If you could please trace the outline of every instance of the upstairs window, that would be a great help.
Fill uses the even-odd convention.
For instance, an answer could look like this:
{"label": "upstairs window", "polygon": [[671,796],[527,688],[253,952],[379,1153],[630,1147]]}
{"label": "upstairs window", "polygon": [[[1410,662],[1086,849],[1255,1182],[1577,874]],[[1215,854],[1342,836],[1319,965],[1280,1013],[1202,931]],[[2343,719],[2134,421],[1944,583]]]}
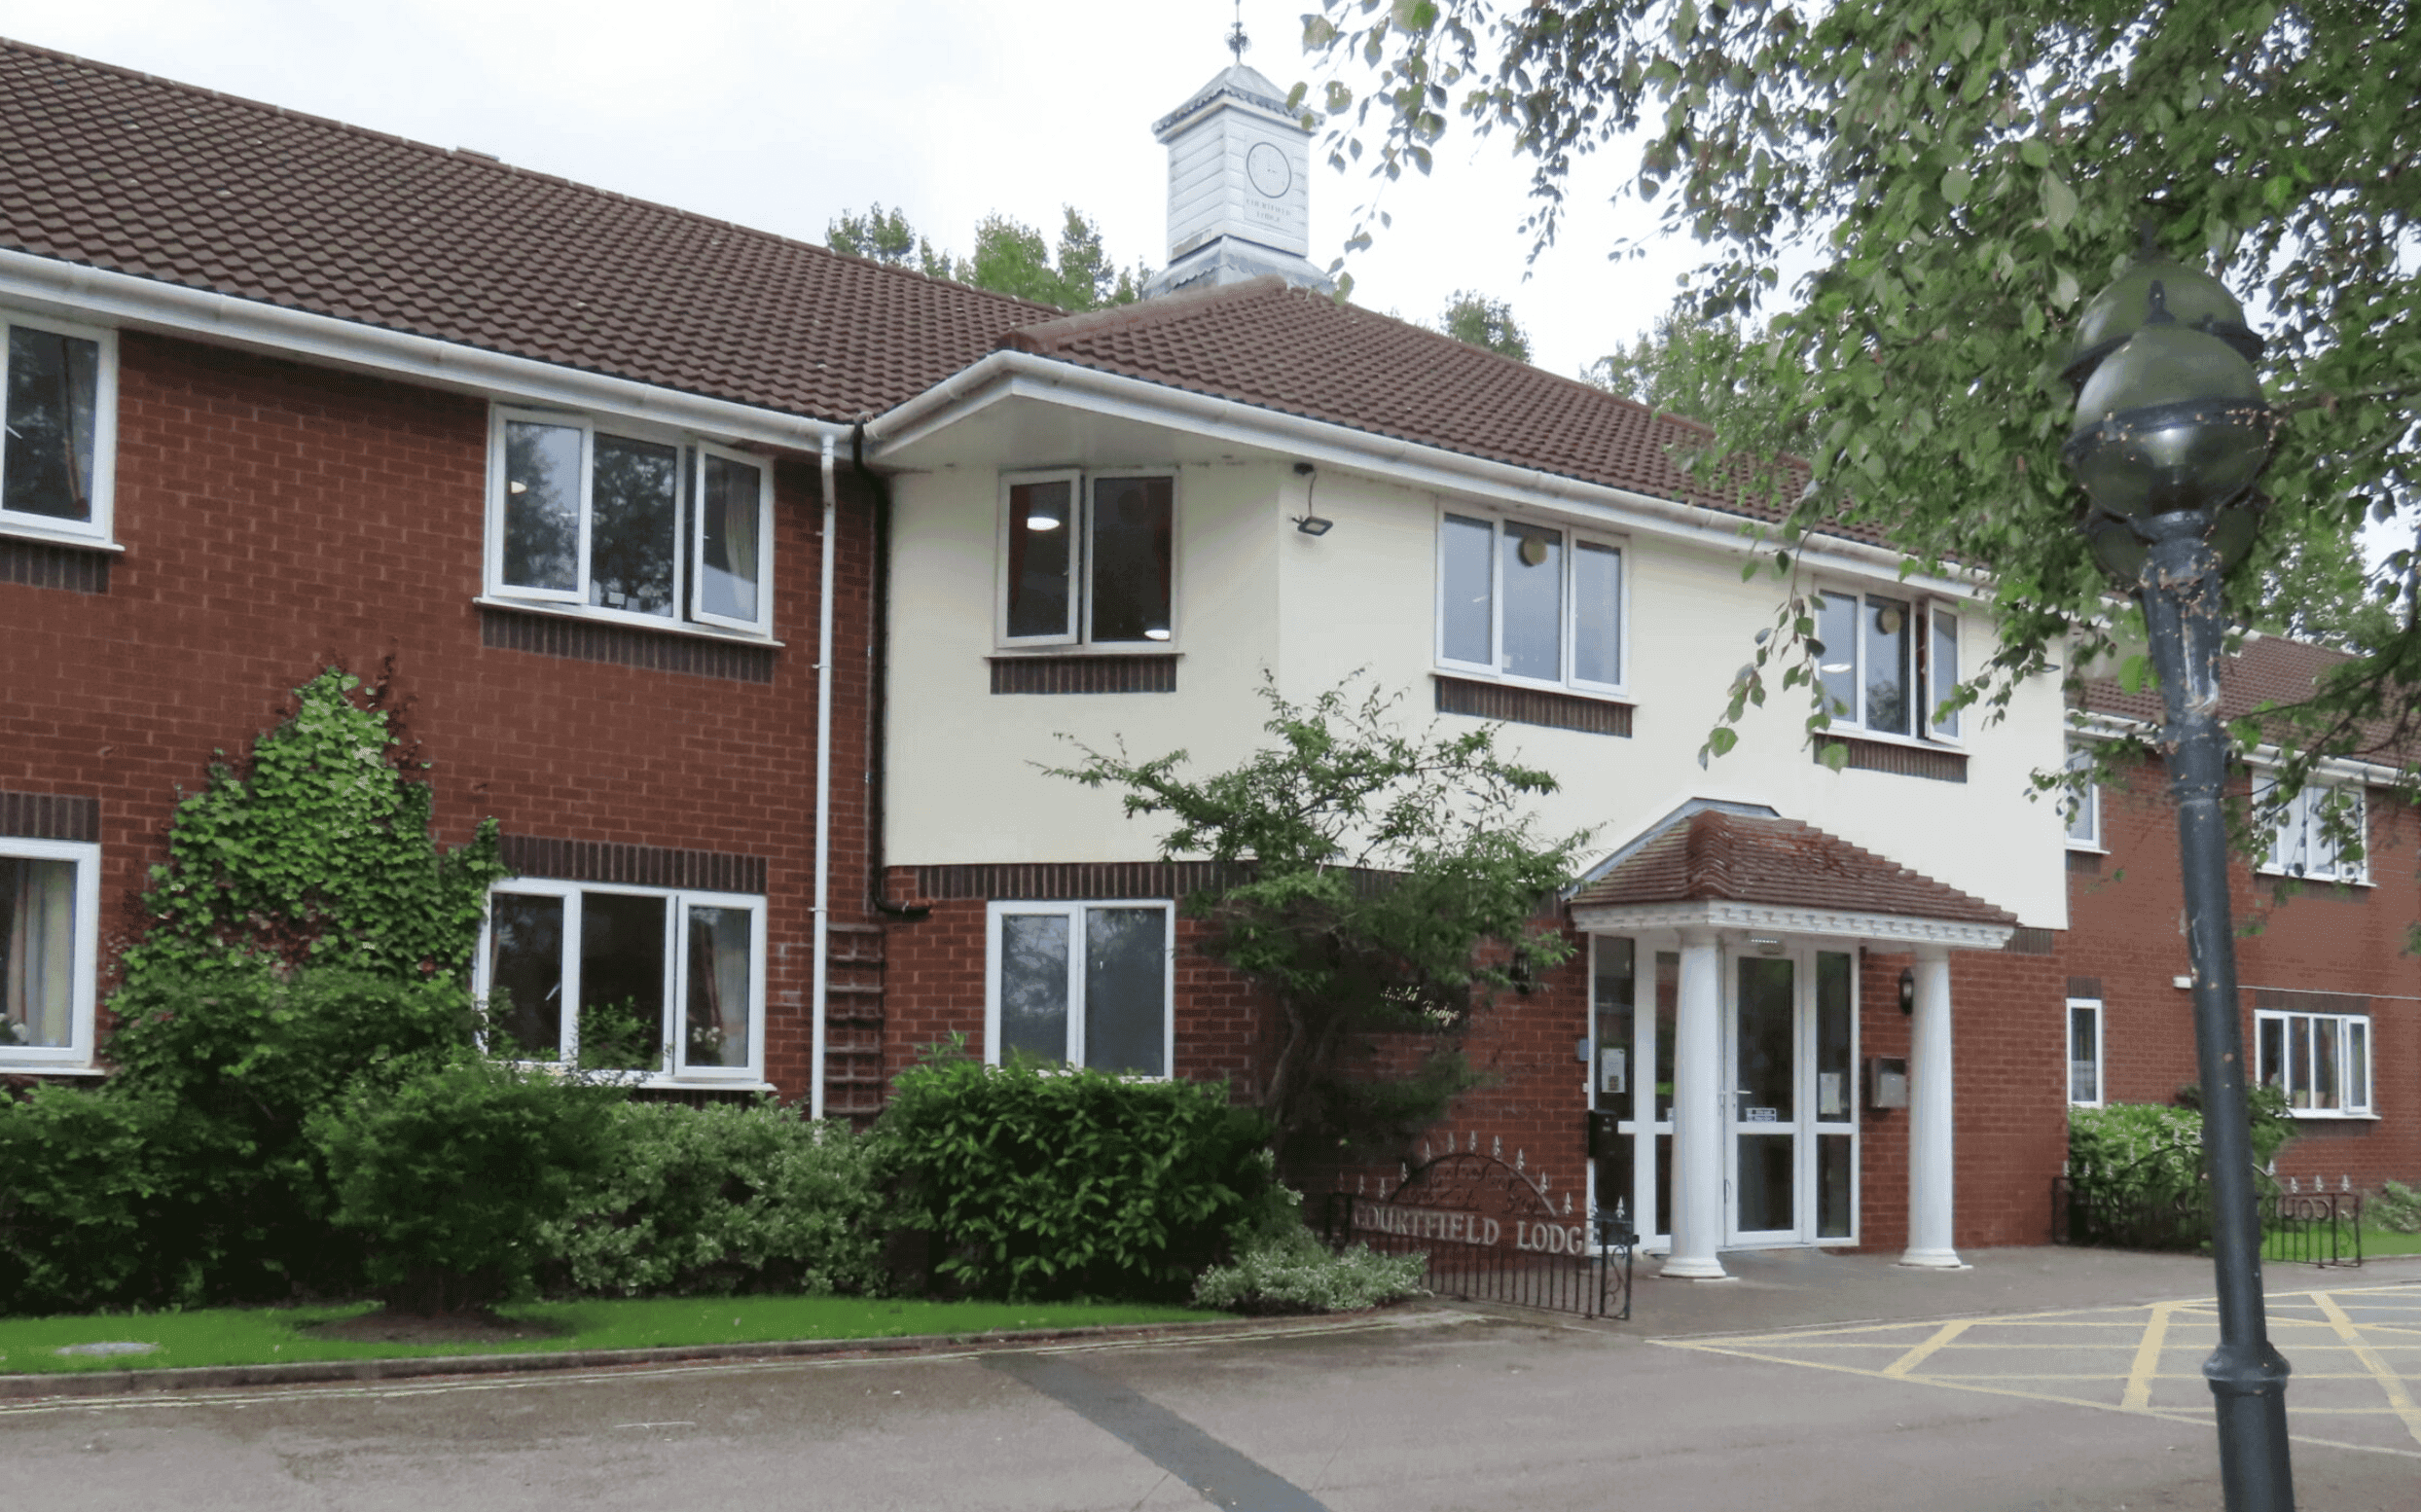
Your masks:
{"label": "upstairs window", "polygon": [[1167,475],[1088,475],[1073,471],[1004,478],[1000,526],[997,641],[1003,646],[1087,645],[1140,650],[1166,648],[1174,639],[1174,479]]}
{"label": "upstairs window", "polygon": [[1825,704],[1836,729],[1953,742],[1960,738],[1960,711],[1943,706],[1960,681],[1960,618],[1953,608],[1907,596],[1827,590],[1817,594],[1816,637],[1823,647],[1818,669]]}
{"label": "upstairs window", "polygon": [[770,636],[772,486],[769,461],[694,441],[621,434],[581,418],[541,413],[498,411],[495,430],[488,591],[497,597],[654,624],[688,623]]}
{"label": "upstairs window", "polygon": [[2255,794],[2257,817],[2266,816],[2270,825],[2269,842],[2261,869],[2290,876],[2360,883],[2368,882],[2364,841],[2367,831],[2364,789],[2358,785],[2312,784],[2281,802],[2274,782],[2257,780]]}
{"label": "upstairs window", "polygon": [[764,990],[764,899],[756,896],[598,886],[518,878],[493,889],[478,988],[491,1010],[495,1051],[519,1060],[677,1080],[761,1080]]}
{"label": "upstairs window", "polygon": [[2370,1022],[2368,1016],[2260,1011],[2256,1014],[2257,1072],[2262,1084],[2281,1090],[2293,1111],[2305,1116],[2361,1116],[2372,1113],[2371,1091]]}
{"label": "upstairs window", "polygon": [[1623,551],[1617,544],[1547,524],[1447,512],[1440,519],[1438,545],[1438,664],[1509,680],[1613,693],[1623,689]]}
{"label": "upstairs window", "polygon": [[2100,833],[2099,789],[2093,775],[2093,759],[2089,751],[2079,749],[2071,751],[2067,764],[2068,776],[2061,801],[2066,819],[2066,840],[2070,849],[2098,850],[2103,848]]}
{"label": "upstairs window", "polygon": [[94,971],[97,950],[99,847],[87,844],[0,837],[0,1070],[90,1065],[93,1048]]}
{"label": "upstairs window", "polygon": [[110,486],[114,449],[115,342],[108,332],[7,317],[0,322],[0,396],[4,396],[5,428],[0,428],[0,528],[107,540],[111,535]]}

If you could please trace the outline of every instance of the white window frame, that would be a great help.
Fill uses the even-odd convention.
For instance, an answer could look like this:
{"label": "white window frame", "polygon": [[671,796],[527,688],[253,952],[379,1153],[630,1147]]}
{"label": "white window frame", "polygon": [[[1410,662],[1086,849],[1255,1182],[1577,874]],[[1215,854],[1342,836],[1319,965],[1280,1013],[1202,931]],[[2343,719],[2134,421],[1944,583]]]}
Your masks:
{"label": "white window frame", "polygon": [[[1940,705],[1960,679],[1956,674],[1944,679],[1933,654],[1936,614],[1946,614],[1953,620],[1963,662],[1967,662],[1970,620],[1957,600],[1916,592],[1901,586],[1819,584],[1814,592],[1822,597],[1854,599],[1859,629],[1850,647],[1852,682],[1857,694],[1856,705],[1848,714],[1833,713],[1829,731],[1854,735],[1863,739],[1914,745],[1958,747],[1965,743],[1962,732],[1942,730],[1938,718]],[[1915,702],[1911,711],[1912,733],[1869,729],[1866,722],[1867,680],[1864,676],[1864,618],[1874,597],[1905,604],[1910,647],[1909,691]],[[1827,644],[1819,667],[1818,692],[1823,695],[1822,661],[1836,657],[1840,649]]]}
{"label": "white window frame", "polygon": [[986,1064],[998,1065],[1001,1060],[1001,1015],[1002,919],[1007,916],[1056,916],[1069,918],[1067,1054],[1064,1063],[1071,1068],[1081,1066],[1086,1028],[1083,970],[1086,954],[1082,915],[1088,910],[1155,909],[1164,912],[1167,946],[1163,965],[1163,1075],[1157,1077],[1127,1073],[1127,1079],[1141,1081],[1173,1080],[1175,1076],[1174,1011],[1175,907],[1171,899],[1079,899],[1062,901],[995,900],[988,903],[984,1057]]}
{"label": "white window frame", "polygon": [[[114,545],[114,493],[119,359],[117,333],[112,329],[21,314],[12,309],[0,308],[0,417],[4,419],[8,356],[7,329],[19,326],[96,342],[98,349],[95,382],[93,474],[90,481],[91,520],[80,522],[0,508],[0,534],[86,545]],[[4,460],[8,437],[0,423],[0,460]]]}
{"label": "white window frame", "polygon": [[[561,995],[566,1008],[557,1061],[521,1062],[536,1067],[568,1069],[577,1065],[579,1050],[578,1013],[570,1006],[580,1001],[580,954],[582,895],[595,893],[666,899],[666,977],[660,1045],[667,1046],[653,1069],[627,1073],[636,1085],[764,1084],[767,956],[765,896],[552,879],[513,878],[491,884],[489,898],[498,893],[563,899]],[[692,1066],[687,1063],[685,1026],[689,956],[687,910],[693,906],[738,909],[751,914],[749,1062],[741,1066]],[[493,907],[485,914],[474,973],[474,992],[484,1004],[492,987]]]}
{"label": "white window frame", "polygon": [[100,846],[89,843],[0,836],[0,857],[69,862],[75,864],[73,935],[70,996],[70,1040],[65,1047],[0,1045],[0,1071],[66,1070],[90,1067],[93,1062],[99,910]]}
{"label": "white window frame", "polygon": [[[1432,613],[1434,664],[1439,670],[1517,686],[1628,699],[1628,675],[1632,663],[1633,553],[1630,539],[1621,532],[1581,526],[1549,518],[1513,513],[1486,505],[1440,501],[1435,510]],[[1559,633],[1559,677],[1549,680],[1505,671],[1503,543],[1507,524],[1559,532],[1562,538],[1562,601]],[[1449,656],[1446,644],[1447,526],[1449,518],[1485,523],[1490,527],[1491,634],[1492,663],[1465,662]],[[1609,682],[1581,678],[1575,673],[1577,645],[1575,582],[1579,548],[1584,544],[1617,554],[1615,679]]]}
{"label": "white window frame", "polygon": [[[2337,1025],[2338,1083],[2343,1105],[2333,1109],[2295,1107],[2292,1103],[2295,1066],[2288,1065],[2288,1078],[2280,1090],[2288,1095],[2291,1114],[2301,1119],[2368,1119],[2376,1117],[2374,1018],[2371,1014],[2316,1012],[2295,1009],[2256,1009],[2253,1050],[2256,1084],[2266,1085],[2267,1066],[2261,1062],[2261,1025],[2271,1022],[2280,1022],[2284,1057],[2292,1062],[2294,1041],[2293,1020],[2332,1021]],[[2349,1060],[2352,1053],[2352,1026],[2361,1026],[2363,1103],[2355,1105],[2347,1095],[2351,1083]],[[2315,1030],[2308,1037],[2316,1048],[2319,1036]],[[2302,1068],[2307,1076],[2311,1067]]]}
{"label": "white window frame", "polygon": [[[2058,807],[2063,820],[2066,848],[2073,851],[2107,852],[2102,827],[2101,784],[2095,779],[2093,752],[2087,747],[2072,746],[2065,767],[2066,774]],[[2084,834],[2078,833],[2079,819]]]}
{"label": "white window frame", "polygon": [[[2068,1105],[2072,1107],[2099,1108],[2109,1103],[2107,1046],[2107,1009],[2102,998],[2070,996],[2066,999],[2063,1017],[2062,1064]],[[2078,1100],[2074,1095],[2074,1018],[2079,1009],[2091,1010],[2094,1029],[2093,1054],[2095,1098]]]}
{"label": "white window frame", "polygon": [[[998,478],[994,564],[994,624],[995,649],[1012,650],[1080,647],[1089,655],[1162,655],[1176,650],[1181,636],[1183,487],[1180,469],[1172,465],[1093,470],[1063,468],[1002,472]],[[1093,635],[1092,529],[1095,488],[1099,484],[1131,479],[1167,480],[1170,486],[1172,549],[1168,634],[1164,639],[1099,641]],[[1013,531],[1021,522],[1011,519],[1012,489],[1021,485],[1068,482],[1073,505],[1069,526],[1075,534],[1069,548],[1069,630],[1040,635],[1013,636],[1008,632],[1010,545]]]}
{"label": "white window frame", "polygon": [[[490,601],[655,630],[735,631],[756,640],[771,640],[773,628],[774,542],[774,459],[665,428],[584,413],[497,404],[491,407],[483,595]],[[596,441],[598,434],[673,448],[678,455],[672,594],[674,614],[659,616],[589,602]],[[576,586],[569,591],[508,584],[503,578],[508,425],[515,422],[578,430],[582,433]],[[760,545],[756,619],[746,620],[705,613],[698,604],[705,540],[703,495],[705,460],[709,454],[747,465],[759,474],[758,524]]]}
{"label": "white window frame", "polygon": [[[2257,775],[2253,789],[2256,822],[2267,828],[2268,844],[2255,870],[2264,874],[2367,886],[2370,883],[2367,797],[2366,785],[2358,780],[2314,780],[2286,800],[2277,799],[2275,778]],[[2358,863],[2334,859],[2326,869],[2309,866],[2308,858],[2324,832],[2324,819],[2317,810],[2338,795],[2350,796],[2356,809],[2355,825],[2363,841],[2364,855]]]}

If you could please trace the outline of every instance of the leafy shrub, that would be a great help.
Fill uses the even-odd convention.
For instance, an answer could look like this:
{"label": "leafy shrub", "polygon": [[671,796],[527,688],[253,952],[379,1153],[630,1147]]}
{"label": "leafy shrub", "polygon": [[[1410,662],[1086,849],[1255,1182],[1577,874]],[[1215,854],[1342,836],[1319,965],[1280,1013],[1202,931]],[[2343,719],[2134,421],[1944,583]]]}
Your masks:
{"label": "leafy shrub", "polygon": [[617,1161],[569,1216],[543,1226],[550,1283],[578,1291],[623,1295],[747,1291],[861,1292],[877,1289],[883,1279],[885,1196],[873,1140],[837,1122],[811,1124],[793,1107],[767,1100],[750,1105],[693,1108],[676,1104],[624,1103],[615,1108]]}
{"label": "leafy shrub", "polygon": [[529,1292],[548,1227],[561,1222],[617,1160],[615,1105],[622,1089],[572,1081],[468,1058],[383,1093],[365,1091],[312,1119],[309,1132],[326,1164],[336,1202],[332,1222],[367,1235],[370,1280],[390,1305],[416,1313],[458,1312]]}
{"label": "leafy shrub", "polygon": [[1196,1305],[1249,1314],[1318,1313],[1361,1310],[1423,1293],[1427,1257],[1420,1252],[1386,1257],[1357,1242],[1341,1252],[1333,1251],[1302,1223],[1299,1212],[1301,1196],[1280,1184],[1273,1189],[1281,1204],[1276,1221],[1267,1222],[1243,1244],[1233,1264],[1210,1267],[1199,1278],[1193,1294]]}
{"label": "leafy shrub", "polygon": [[2385,1182],[2381,1191],[2366,1204],[2366,1218],[2379,1227],[2398,1233],[2421,1233],[2421,1190],[2392,1179]]}
{"label": "leafy shrub", "polygon": [[1197,1272],[1222,1255],[1264,1207],[1271,1180],[1266,1121],[1250,1110],[1229,1105],[1223,1085],[1126,1081],[1098,1071],[1047,1069],[1029,1061],[994,1068],[967,1059],[931,1058],[900,1076],[878,1132],[902,1176],[905,1217],[933,1235],[937,1274],[981,1294],[1036,1299],[1076,1295],[1181,1298]]}
{"label": "leafy shrub", "polygon": [[[2203,1178],[2203,1123],[2197,1088],[2181,1088],[2178,1105],[2114,1103],[2098,1109],[2071,1108],[2068,1163],[2070,1238],[2073,1242],[2110,1243],[2138,1248],[2191,1249],[2209,1242],[2211,1227],[2209,1197]],[[2256,1165],[2264,1165],[2296,1131],[2276,1089],[2256,1086],[2249,1097],[2250,1132]]]}
{"label": "leafy shrub", "polygon": [[157,1237],[173,1200],[163,1192],[157,1153],[162,1142],[158,1105],[142,1100],[101,1098],[82,1089],[40,1084],[18,1099],[0,1097],[0,1312],[33,1314],[87,1311],[110,1304],[169,1304],[199,1300],[198,1278],[165,1268]]}

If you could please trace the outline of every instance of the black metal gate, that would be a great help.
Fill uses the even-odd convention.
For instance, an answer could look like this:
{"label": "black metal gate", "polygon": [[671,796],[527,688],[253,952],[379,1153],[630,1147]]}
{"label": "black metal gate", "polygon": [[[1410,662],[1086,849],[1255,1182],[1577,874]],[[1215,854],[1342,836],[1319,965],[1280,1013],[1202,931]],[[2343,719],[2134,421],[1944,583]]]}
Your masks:
{"label": "black metal gate", "polygon": [[1578,1222],[1569,1210],[1561,1211],[1533,1177],[1493,1156],[1468,1151],[1444,1155],[1408,1171],[1399,1185],[1383,1197],[1341,1192],[1330,1195],[1325,1215],[1326,1238],[1337,1248],[1357,1242],[1385,1254],[1427,1254],[1427,1286],[1435,1295],[1626,1320],[1630,1315],[1635,1234],[1618,1213],[1591,1210]]}

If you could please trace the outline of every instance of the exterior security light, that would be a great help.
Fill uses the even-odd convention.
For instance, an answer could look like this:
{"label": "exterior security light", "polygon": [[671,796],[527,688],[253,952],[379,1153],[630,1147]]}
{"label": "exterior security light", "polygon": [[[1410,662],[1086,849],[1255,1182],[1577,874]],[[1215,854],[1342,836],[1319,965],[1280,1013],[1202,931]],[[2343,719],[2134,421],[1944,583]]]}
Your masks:
{"label": "exterior security light", "polygon": [[1300,461],[1293,464],[1292,472],[1306,480],[1306,514],[1293,518],[1293,522],[1300,533],[1316,538],[1325,535],[1334,525],[1333,520],[1319,516],[1310,509],[1312,494],[1316,486],[1315,467],[1312,463]]}
{"label": "exterior security light", "polygon": [[1324,518],[1309,514],[1293,519],[1298,531],[1308,536],[1317,537],[1324,535],[1333,528],[1334,521]]}

